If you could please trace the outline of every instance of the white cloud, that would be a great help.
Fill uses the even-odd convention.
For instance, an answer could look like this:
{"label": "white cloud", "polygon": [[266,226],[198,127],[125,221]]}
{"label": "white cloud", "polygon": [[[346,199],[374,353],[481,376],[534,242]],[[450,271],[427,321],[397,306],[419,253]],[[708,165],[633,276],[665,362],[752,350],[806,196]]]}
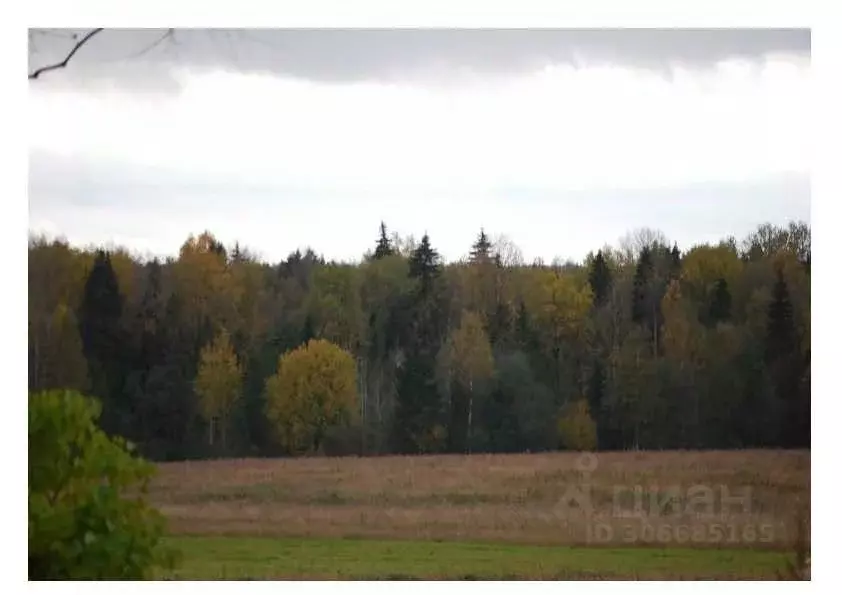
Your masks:
{"label": "white cloud", "polygon": [[[371,228],[398,201],[412,213],[421,213],[432,204],[451,209],[449,217],[470,219],[467,228],[479,227],[481,201],[512,187],[558,192],[651,189],[700,183],[750,182],[789,172],[808,173],[806,116],[809,93],[809,61],[777,57],[758,64],[732,61],[704,71],[675,70],[669,80],[650,71],[616,67],[575,68],[557,65],[528,75],[489,79],[463,78],[458,84],[422,85],[373,83],[330,84],[220,71],[209,74],[179,73],[183,84],[181,94],[157,96],[30,89],[30,151],[164,168],[228,188],[251,185],[306,188],[350,203],[337,213]],[[443,226],[440,213],[427,223],[413,217],[407,224]],[[453,245],[469,243],[470,238],[447,238]],[[256,229],[268,223],[255,221],[239,220]],[[214,212],[224,226],[230,212]],[[612,238],[603,237],[590,243],[597,245]]]}
{"label": "white cloud", "polygon": [[329,85],[223,72],[185,77],[184,92],[170,98],[133,97],[116,93],[95,96],[69,93],[31,93],[32,147],[120,158],[146,164],[168,164],[214,174],[243,175],[324,185],[447,185],[454,182],[481,187],[527,181],[560,189],[611,185],[628,186],[742,178],[789,170],[806,171],[806,108],[808,71],[805,65],[769,61],[761,68],[727,62],[709,75],[678,71],[673,82],[647,72],[616,68],[551,67],[535,74],[496,82],[434,88],[373,84]]}

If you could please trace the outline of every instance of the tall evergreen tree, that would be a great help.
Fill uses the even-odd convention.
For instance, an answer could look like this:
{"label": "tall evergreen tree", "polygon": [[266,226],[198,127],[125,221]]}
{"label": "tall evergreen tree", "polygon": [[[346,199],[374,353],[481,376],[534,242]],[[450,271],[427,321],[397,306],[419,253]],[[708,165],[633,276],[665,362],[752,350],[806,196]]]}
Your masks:
{"label": "tall evergreen tree", "polygon": [[316,338],[313,316],[309,311],[305,317],[301,333],[301,344],[306,344],[312,339]]}
{"label": "tall evergreen tree", "polygon": [[776,280],[773,288],[771,301],[769,305],[766,348],[766,358],[767,364],[772,364],[791,355],[797,349],[796,338],[796,332],[793,314],[793,308],[790,298],[788,287],[781,267],[776,268]]}
{"label": "tall evergreen tree", "polygon": [[483,263],[488,262],[491,258],[491,244],[482,227],[480,233],[476,241],[472,246],[472,249],[470,253],[470,263]]}
{"label": "tall evergreen tree", "polygon": [[593,303],[595,307],[599,307],[606,303],[609,295],[612,282],[612,274],[603,255],[602,250],[599,250],[591,266],[588,279],[593,295]]}
{"label": "tall evergreen tree", "polygon": [[653,266],[651,252],[648,247],[644,247],[641,251],[636,268],[633,283],[632,310],[632,321],[637,324],[645,324],[650,318],[648,299],[649,295],[648,286],[652,276]]}
{"label": "tall evergreen tree", "polygon": [[123,430],[122,418],[126,413],[122,397],[125,369],[125,334],[122,326],[123,300],[119,290],[118,281],[107,252],[98,250],[92,268],[85,284],[79,318],[79,331],[85,356],[88,360],[94,395],[103,401],[102,423],[107,432],[118,432]]}
{"label": "tall evergreen tree", "polygon": [[681,253],[676,244],[675,243],[669,254],[669,271],[668,276],[670,280],[678,279],[681,274]]}
{"label": "tall evergreen tree", "polygon": [[185,322],[187,318],[185,301],[175,292],[169,296],[166,302],[160,332],[164,347],[160,362],[149,370],[144,386],[144,397],[148,415],[147,428],[148,441],[146,451],[156,459],[181,459],[197,454],[190,446],[193,441],[204,445],[201,433],[195,431],[192,423],[196,407],[193,391],[193,380],[196,376],[198,355],[192,334]]}
{"label": "tall evergreen tree", "polygon": [[166,339],[163,327],[164,299],[162,295],[162,271],[160,262],[155,259],[146,265],[145,287],[137,310],[131,323],[129,342],[131,353],[126,350],[131,368],[127,373],[125,383],[126,399],[131,401],[131,409],[133,413],[131,421],[132,427],[127,436],[139,443],[148,442],[152,437],[150,428],[154,425],[154,418],[159,415],[148,398],[147,384],[151,370],[163,363],[166,347]]}
{"label": "tall evergreen tree", "polygon": [[726,279],[719,278],[716,282],[710,304],[708,314],[708,319],[711,326],[715,326],[716,324],[730,320],[731,314],[731,294]]}
{"label": "tall evergreen tree", "polygon": [[766,363],[771,375],[776,397],[783,405],[779,443],[786,447],[809,446],[809,401],[804,399],[805,393],[802,389],[802,382],[805,372],[805,364],[809,367],[809,358],[802,357],[799,348],[791,300],[782,267],[778,266],[776,270],[776,281],[773,287],[772,299],[769,305],[766,344]]}
{"label": "tall evergreen tree", "polygon": [[243,253],[240,248],[238,240],[237,241],[231,253],[230,258],[232,263],[240,263],[243,259]]}
{"label": "tall evergreen tree", "polygon": [[405,359],[398,374],[398,386],[393,439],[395,446],[402,452],[428,452],[444,446],[442,433],[445,423],[443,417],[446,411],[438,392],[435,379],[436,357],[446,334],[445,306],[441,293],[435,290],[441,267],[438,254],[430,244],[429,237],[425,233],[419,246],[411,253],[409,261],[409,276],[420,281],[416,294],[407,296],[397,316],[403,321],[400,342]]}
{"label": "tall evergreen tree", "polygon": [[420,280],[420,289],[422,293],[426,293],[431,289],[434,279],[438,277],[441,267],[439,255],[431,246],[428,234],[425,233],[418,247],[411,253],[409,261],[409,277]]}
{"label": "tall evergreen tree", "polygon": [[393,255],[395,252],[391,242],[387,234],[387,230],[384,222],[381,221],[380,228],[380,236],[377,243],[373,257],[377,260]]}

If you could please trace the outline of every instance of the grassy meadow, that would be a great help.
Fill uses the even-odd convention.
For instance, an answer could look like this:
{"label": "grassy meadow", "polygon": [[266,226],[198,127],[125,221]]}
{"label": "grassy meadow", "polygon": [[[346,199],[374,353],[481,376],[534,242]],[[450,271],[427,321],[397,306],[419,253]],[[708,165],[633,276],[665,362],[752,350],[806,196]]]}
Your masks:
{"label": "grassy meadow", "polygon": [[[810,451],[754,451],[718,452],[648,452],[598,453],[587,458],[575,453],[500,455],[222,460],[162,464],[151,490],[152,501],[169,519],[171,544],[183,553],[181,565],[168,576],[172,578],[696,578],[775,578],[794,548],[798,510],[810,511]],[[713,516],[688,507],[693,485],[710,488]],[[631,517],[636,485],[645,516]],[[669,488],[677,489],[678,500],[663,497]],[[743,498],[728,504],[727,496]]]}

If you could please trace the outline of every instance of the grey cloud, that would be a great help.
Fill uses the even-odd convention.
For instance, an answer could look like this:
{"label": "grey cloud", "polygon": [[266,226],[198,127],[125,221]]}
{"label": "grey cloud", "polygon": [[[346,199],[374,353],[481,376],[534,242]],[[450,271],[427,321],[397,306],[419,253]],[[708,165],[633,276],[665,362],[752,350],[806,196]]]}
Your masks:
{"label": "grey cloud", "polygon": [[[523,186],[500,189],[495,194],[499,201],[514,197],[529,201],[542,208],[552,208],[559,205],[593,205],[595,210],[590,214],[605,222],[621,223],[639,219],[642,227],[648,219],[656,219],[665,225],[721,227],[723,219],[737,226],[753,226],[758,215],[768,218],[783,215],[810,220],[811,179],[807,173],[777,173],[763,178],[728,182],[710,181],[649,188],[623,188],[575,191],[562,191]],[[740,205],[752,205],[749,209],[741,210]]]}
{"label": "grey cloud", "polygon": [[[282,182],[258,183],[247,180],[233,180],[229,177],[204,171],[200,174],[183,171],[176,167],[148,166],[121,160],[79,155],[65,155],[44,150],[31,150],[29,155],[28,186],[30,209],[52,208],[57,205],[84,208],[97,208],[116,205],[125,210],[146,209],[152,207],[165,209],[169,212],[190,213],[200,205],[206,209],[225,207],[235,204],[240,207],[252,205],[258,208],[271,204],[279,204],[318,199],[322,204],[335,198],[335,193],[328,189],[316,188]],[[348,200],[365,197],[361,192],[343,189],[342,197]]]}
{"label": "grey cloud", "polygon": [[[381,218],[404,233],[420,234],[426,229],[449,260],[460,256],[471,241],[470,232],[452,218],[442,220],[429,205],[452,206],[452,198],[431,196],[423,202],[402,197],[399,190],[387,201],[323,187],[297,187],[286,183],[256,184],[159,168],[145,168],[115,160],[103,161],[36,150],[30,154],[29,193],[30,225],[48,221],[78,243],[99,242],[107,238],[139,238],[132,246],[162,254],[174,252],[187,235],[208,226],[229,240],[247,240],[250,246],[277,260],[304,242],[311,242],[329,258],[352,258],[367,250]],[[731,233],[740,239],[762,222],[781,224],[797,219],[810,220],[810,177],[806,174],[783,174],[771,177],[740,182],[710,182],[658,188],[564,192],[522,185],[499,188],[488,196],[464,196],[464,200],[482,202],[482,223],[493,233],[506,233],[532,257],[540,255],[549,261],[555,253],[577,258],[606,242],[613,243],[631,228],[657,227],[684,249],[697,242],[717,240]],[[313,237],[314,222],[318,220],[320,233]]]}
{"label": "grey cloud", "polygon": [[[174,91],[179,85],[174,70],[181,66],[197,70],[218,68],[246,72],[264,72],[316,81],[338,82],[453,77],[467,72],[485,76],[504,75],[532,70],[549,64],[612,63],[667,72],[676,63],[700,69],[730,57],[756,59],[769,54],[793,54],[810,58],[811,35],[809,29],[616,29],[568,30],[554,29],[510,30],[408,29],[346,30],[339,29],[235,30],[178,30],[159,42],[166,30],[109,30],[92,39],[74,58],[68,69],[51,73],[38,84],[97,87],[112,86],[130,90]],[[83,30],[30,30],[30,69],[61,59],[75,42],[68,36]]]}

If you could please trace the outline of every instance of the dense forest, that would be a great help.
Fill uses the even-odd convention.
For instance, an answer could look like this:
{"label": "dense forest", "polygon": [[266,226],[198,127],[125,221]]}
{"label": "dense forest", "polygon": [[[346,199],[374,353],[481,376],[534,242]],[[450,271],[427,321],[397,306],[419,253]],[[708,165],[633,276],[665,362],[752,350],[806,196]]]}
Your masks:
{"label": "dense forest", "polygon": [[619,248],[603,247],[580,262],[524,263],[516,246],[501,236],[494,240],[481,230],[465,258],[445,265],[427,234],[419,241],[390,234],[382,223],[369,252],[357,263],[327,262],[313,251],[297,251],[278,264],[264,263],[238,244],[225,247],[208,232],[187,239],[174,259],[142,259],[121,248],[77,248],[63,241],[29,237],[29,390],[69,388],[93,395],[103,403],[102,428],[130,439],[145,456],[158,460],[229,456],[536,451],[554,449],[629,449],[810,447],[810,227],[800,222],[783,227],[764,224],[747,237],[679,249],[658,232],[639,230],[628,235]]}

